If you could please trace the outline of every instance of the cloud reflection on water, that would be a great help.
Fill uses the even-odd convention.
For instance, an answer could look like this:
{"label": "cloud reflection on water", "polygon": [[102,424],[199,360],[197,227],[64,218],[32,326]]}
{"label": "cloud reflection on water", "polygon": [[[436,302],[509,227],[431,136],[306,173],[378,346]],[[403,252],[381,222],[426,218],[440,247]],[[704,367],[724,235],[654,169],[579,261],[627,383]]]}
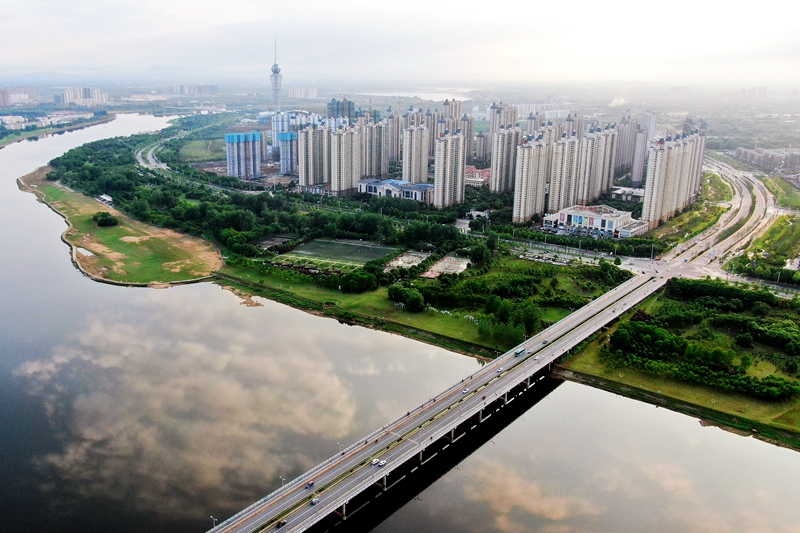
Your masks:
{"label": "cloud reflection on water", "polygon": [[520,522],[519,509],[530,515],[522,519],[529,519],[531,515],[554,521],[560,521],[580,515],[596,515],[602,513],[597,504],[579,495],[555,495],[532,476],[528,476],[523,472],[500,460],[481,457],[477,460],[470,463],[465,474],[468,480],[464,487],[465,498],[469,501],[488,504],[494,517],[494,529],[501,531],[523,531],[530,525],[524,520]]}
{"label": "cloud reflection on water", "polygon": [[[356,409],[354,393],[337,377],[330,359],[318,345],[313,332],[294,331],[288,319],[271,313],[269,324],[243,326],[239,310],[233,306],[216,307],[183,298],[156,297],[158,305],[149,305],[146,313],[120,312],[89,317],[85,328],[41,359],[21,365],[15,373],[28,379],[30,394],[41,396],[52,425],[59,430],[63,443],[62,451],[38,458],[40,466],[60,478],[81,497],[129,498],[138,509],[178,516],[194,515],[210,501],[215,509],[235,509],[288,472],[304,470],[318,461],[308,456],[309,447],[294,446],[300,437],[330,441],[344,437],[353,428]],[[247,316],[244,320],[265,319],[264,314]],[[193,312],[186,313],[184,306],[194,304]]]}

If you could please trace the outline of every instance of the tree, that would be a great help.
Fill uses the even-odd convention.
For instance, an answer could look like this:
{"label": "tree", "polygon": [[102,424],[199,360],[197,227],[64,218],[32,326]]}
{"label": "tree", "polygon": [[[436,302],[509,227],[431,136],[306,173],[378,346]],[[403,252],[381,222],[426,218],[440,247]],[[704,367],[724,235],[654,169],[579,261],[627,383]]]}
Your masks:
{"label": "tree", "polygon": [[763,302],[758,301],[753,304],[752,308],[752,312],[755,316],[764,317],[768,316],[772,310],[771,306]]}
{"label": "tree", "polygon": [[118,218],[113,216],[108,212],[98,212],[93,215],[92,220],[100,227],[106,227],[115,226],[119,224]]}
{"label": "tree", "polygon": [[408,289],[406,296],[406,305],[408,310],[412,312],[420,312],[424,310],[425,306],[424,299],[422,295],[418,290],[414,289]]}
{"label": "tree", "polygon": [[470,261],[476,266],[481,266],[490,262],[492,257],[492,253],[485,243],[479,243],[471,247],[470,254]]}
{"label": "tree", "polygon": [[499,235],[491,230],[487,235],[486,245],[490,250],[494,250],[497,248],[499,241]]}
{"label": "tree", "polygon": [[752,358],[746,354],[741,357],[740,362],[738,369],[741,374],[745,374],[747,370],[752,364]]}
{"label": "tree", "polygon": [[614,265],[618,266],[622,264],[622,263],[621,259],[617,256],[614,261]]}
{"label": "tree", "polygon": [[342,276],[341,281],[342,291],[348,293],[359,293],[376,289],[377,287],[377,281],[374,275],[360,269],[353,272],[350,272]]}
{"label": "tree", "polygon": [[749,348],[753,346],[753,336],[749,333],[743,333],[735,336],[735,343],[739,346]]}

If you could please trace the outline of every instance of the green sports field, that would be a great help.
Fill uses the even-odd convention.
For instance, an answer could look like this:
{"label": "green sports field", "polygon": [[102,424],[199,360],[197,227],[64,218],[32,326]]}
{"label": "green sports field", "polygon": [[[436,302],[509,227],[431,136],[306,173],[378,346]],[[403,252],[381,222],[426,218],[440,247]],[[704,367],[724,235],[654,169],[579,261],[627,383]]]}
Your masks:
{"label": "green sports field", "polygon": [[312,259],[318,259],[363,264],[369,261],[381,258],[395,251],[393,247],[382,247],[373,243],[358,241],[347,241],[343,240],[335,241],[317,239],[293,249],[289,255],[304,257]]}

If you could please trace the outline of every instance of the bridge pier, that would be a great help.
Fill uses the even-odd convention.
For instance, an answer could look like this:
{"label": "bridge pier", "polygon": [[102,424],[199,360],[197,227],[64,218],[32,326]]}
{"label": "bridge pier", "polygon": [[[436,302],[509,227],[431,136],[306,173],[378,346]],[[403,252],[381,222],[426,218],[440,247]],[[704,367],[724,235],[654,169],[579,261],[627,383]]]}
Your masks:
{"label": "bridge pier", "polygon": [[337,510],[336,510],[332,512],[341,518],[341,520],[345,520],[347,519],[346,512],[346,508],[347,502],[344,502],[341,507],[341,511]]}

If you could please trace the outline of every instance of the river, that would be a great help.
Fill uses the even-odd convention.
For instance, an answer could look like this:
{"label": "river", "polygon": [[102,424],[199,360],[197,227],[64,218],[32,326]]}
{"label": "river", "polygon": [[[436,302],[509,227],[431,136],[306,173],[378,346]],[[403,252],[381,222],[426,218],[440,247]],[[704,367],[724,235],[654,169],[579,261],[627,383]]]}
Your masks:
{"label": "river", "polygon": [[[476,369],[477,361],[398,336],[343,324],[258,298],[259,307],[248,306],[232,293],[209,283],[160,290],[118,287],[92,282],[72,266],[67,247],[59,237],[66,224],[32,195],[19,191],[14,180],[72,147],[97,139],[164,127],[167,119],[125,114],[110,123],[0,149],[0,505],[0,517],[13,531],[87,532],[203,532],[211,526],[210,515],[223,519],[315,464]],[[498,531],[800,531],[800,454],[699,424],[696,419],[567,382],[377,528],[379,532]]]}

